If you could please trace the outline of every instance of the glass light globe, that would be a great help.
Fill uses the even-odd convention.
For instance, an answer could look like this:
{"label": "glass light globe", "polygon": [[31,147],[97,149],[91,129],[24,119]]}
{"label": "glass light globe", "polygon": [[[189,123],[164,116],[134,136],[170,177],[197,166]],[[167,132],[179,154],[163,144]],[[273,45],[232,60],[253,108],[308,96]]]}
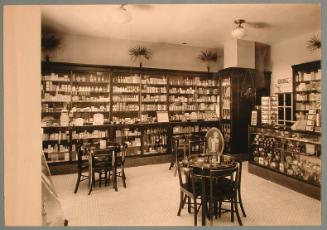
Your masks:
{"label": "glass light globe", "polygon": [[232,37],[239,39],[240,39],[244,37],[245,37],[246,33],[246,32],[244,28],[240,26],[236,27],[232,32]]}

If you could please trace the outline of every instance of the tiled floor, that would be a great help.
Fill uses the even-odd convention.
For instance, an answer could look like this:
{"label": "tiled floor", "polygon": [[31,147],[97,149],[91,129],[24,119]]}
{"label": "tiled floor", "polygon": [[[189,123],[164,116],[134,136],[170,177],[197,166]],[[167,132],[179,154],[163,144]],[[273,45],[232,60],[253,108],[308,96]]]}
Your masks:
{"label": "tiled floor", "polygon": [[[60,197],[64,213],[69,222],[69,226],[193,226],[193,218],[192,214],[188,214],[186,209],[182,210],[181,216],[177,216],[179,200],[179,194],[178,177],[174,177],[173,171],[168,170],[169,164],[159,164],[129,168],[126,169],[127,178],[127,187],[125,190],[119,181],[119,191],[116,193],[112,187],[96,187],[90,196],[87,195],[88,190],[86,181],[81,184],[77,194],[73,193],[75,184],[76,174],[60,175],[52,177],[57,191]],[[258,177],[247,172],[247,163],[244,163],[242,179],[242,197],[247,217],[242,217],[243,225],[248,226],[321,225],[321,202]],[[230,215],[226,213],[219,219],[214,221],[214,225],[221,226],[237,226],[237,221],[230,223]],[[201,215],[199,214],[198,220],[201,224]]]}

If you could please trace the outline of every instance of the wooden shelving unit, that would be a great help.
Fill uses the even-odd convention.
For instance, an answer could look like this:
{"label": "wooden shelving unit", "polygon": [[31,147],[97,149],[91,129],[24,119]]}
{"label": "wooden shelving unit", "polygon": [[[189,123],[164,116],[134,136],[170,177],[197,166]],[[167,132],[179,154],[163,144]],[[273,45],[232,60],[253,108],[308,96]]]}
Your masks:
{"label": "wooden shelving unit", "polygon": [[[293,74],[293,100],[294,120],[299,120],[301,116],[307,119],[311,110],[314,114],[318,114],[320,118],[321,110],[321,65],[321,61],[314,61],[312,62],[304,63],[292,66]],[[319,117],[314,123],[314,131],[320,132],[321,126]]]}
{"label": "wooden shelving unit", "polygon": [[[182,71],[142,68],[115,67],[62,63],[42,63],[42,117],[44,125],[43,131],[44,135],[43,147],[48,163],[62,167],[76,161],[76,140],[82,140],[92,142],[98,142],[105,139],[130,142],[127,151],[127,156],[131,158],[140,157],[152,157],[170,155],[172,146],[170,142],[174,126],[197,126],[197,129],[205,130],[209,127],[219,127],[218,116],[214,116],[219,94],[218,81],[212,79],[212,74],[203,72]],[[156,123],[156,111],[168,111],[170,118],[179,113],[179,119],[175,119],[168,123]],[[175,104],[175,100],[169,100],[170,97],[178,98],[186,98],[187,102],[176,102],[190,108],[184,108],[180,111],[170,110],[170,105]],[[190,117],[184,115],[195,113],[199,121],[195,122],[189,121]],[[103,116],[103,123],[98,124],[94,115]],[[56,139],[52,137],[65,134],[65,141],[62,137]],[[185,77],[193,82],[184,84]],[[193,91],[181,92],[189,87]],[[176,85],[174,79],[181,79]],[[44,122],[48,116],[48,122]],[[186,135],[184,132],[178,135]],[[202,131],[202,136],[206,133]]]}
{"label": "wooden shelving unit", "polygon": [[[256,104],[260,104],[260,97],[269,95],[270,89],[270,72],[259,73],[259,72],[253,69],[231,67],[218,71],[215,77],[219,81],[220,89],[220,108],[221,130],[225,140],[225,152],[243,154],[247,154],[247,135],[248,137],[247,128],[250,123],[251,112]],[[257,82],[261,76],[265,77],[259,81],[265,84],[258,86]]]}

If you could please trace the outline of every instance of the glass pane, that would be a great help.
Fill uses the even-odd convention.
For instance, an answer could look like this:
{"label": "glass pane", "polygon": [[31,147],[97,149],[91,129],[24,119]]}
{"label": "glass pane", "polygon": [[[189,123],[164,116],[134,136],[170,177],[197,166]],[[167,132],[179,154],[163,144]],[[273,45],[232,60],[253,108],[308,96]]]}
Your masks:
{"label": "glass pane", "polygon": [[284,94],[278,94],[278,104],[279,106],[283,106],[283,102],[284,100],[283,97],[284,99]]}
{"label": "glass pane", "polygon": [[292,102],[292,98],[291,93],[287,93],[286,95],[285,93],[286,101],[285,99],[286,106],[291,106]]}
{"label": "glass pane", "polygon": [[284,108],[278,108],[278,120],[284,120]]}
{"label": "glass pane", "polygon": [[286,108],[286,120],[292,120],[291,108]]}
{"label": "glass pane", "polygon": [[287,121],[286,120],[286,125],[289,126],[293,125],[293,122]]}

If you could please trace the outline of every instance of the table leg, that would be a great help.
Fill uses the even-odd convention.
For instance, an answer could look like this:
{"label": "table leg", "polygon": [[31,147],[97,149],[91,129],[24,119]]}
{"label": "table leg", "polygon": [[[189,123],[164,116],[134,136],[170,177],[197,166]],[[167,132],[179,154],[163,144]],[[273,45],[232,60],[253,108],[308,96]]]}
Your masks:
{"label": "table leg", "polygon": [[113,186],[116,192],[118,191],[117,184],[117,167],[115,164],[114,168],[113,177]]}
{"label": "table leg", "polygon": [[93,182],[93,175],[92,166],[93,168],[92,163],[92,156],[89,156],[89,191],[88,195],[90,195],[92,190]]}
{"label": "table leg", "polygon": [[201,187],[202,195],[201,199],[202,207],[202,226],[206,226],[206,221],[207,207],[207,203],[206,205],[207,201],[206,194],[205,183],[205,179],[206,178],[202,177],[201,181],[202,189]]}

